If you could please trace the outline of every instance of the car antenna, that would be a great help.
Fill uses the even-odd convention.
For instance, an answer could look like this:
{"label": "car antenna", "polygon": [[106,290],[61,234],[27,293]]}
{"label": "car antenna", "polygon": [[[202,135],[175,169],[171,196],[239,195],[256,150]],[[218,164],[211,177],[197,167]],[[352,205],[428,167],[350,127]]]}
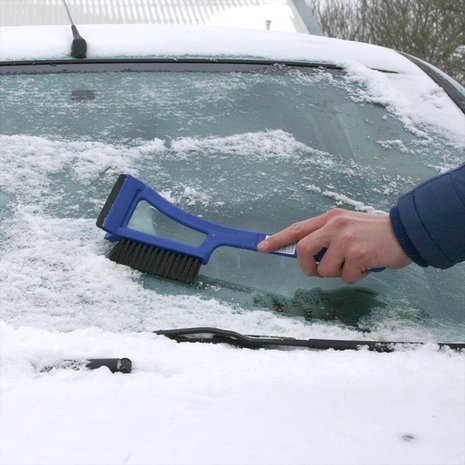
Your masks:
{"label": "car antenna", "polygon": [[87,48],[87,42],[79,33],[76,26],[74,24],[69,10],[67,5],[66,0],[62,0],[68,15],[71,24],[71,28],[73,37],[73,41],[71,47],[71,56],[75,58],[86,58]]}

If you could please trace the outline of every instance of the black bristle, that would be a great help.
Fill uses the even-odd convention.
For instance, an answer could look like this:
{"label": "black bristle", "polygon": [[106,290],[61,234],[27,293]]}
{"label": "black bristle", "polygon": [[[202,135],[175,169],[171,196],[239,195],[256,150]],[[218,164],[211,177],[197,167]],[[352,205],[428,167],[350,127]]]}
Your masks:
{"label": "black bristle", "polygon": [[170,279],[190,283],[194,282],[197,276],[202,263],[199,258],[167,250],[125,239],[121,239],[114,247],[110,253],[109,258],[117,263],[129,266],[139,271],[145,272]]}

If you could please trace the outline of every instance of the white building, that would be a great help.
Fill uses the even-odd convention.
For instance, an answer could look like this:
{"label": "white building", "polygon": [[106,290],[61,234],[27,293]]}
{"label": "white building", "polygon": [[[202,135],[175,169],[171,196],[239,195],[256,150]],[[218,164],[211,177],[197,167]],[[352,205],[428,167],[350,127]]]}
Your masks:
{"label": "white building", "polygon": [[[321,31],[304,0],[66,0],[73,20],[76,25],[89,24],[165,24],[240,27],[315,34],[322,35]],[[70,24],[63,0],[0,0],[0,26],[45,25],[59,25]]]}

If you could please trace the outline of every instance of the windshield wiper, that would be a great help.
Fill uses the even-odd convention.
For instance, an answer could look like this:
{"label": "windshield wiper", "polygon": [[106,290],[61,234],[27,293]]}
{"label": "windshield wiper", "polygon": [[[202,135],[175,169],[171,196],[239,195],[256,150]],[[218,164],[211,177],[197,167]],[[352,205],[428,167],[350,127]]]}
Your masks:
{"label": "windshield wiper", "polygon": [[[155,334],[165,336],[178,342],[224,343],[232,345],[236,347],[252,349],[269,348],[303,348],[319,350],[333,349],[334,350],[356,350],[361,348],[365,348],[371,351],[382,352],[392,352],[401,347],[406,347],[410,346],[415,347],[425,345],[423,342],[399,342],[356,340],[316,339],[297,339],[290,337],[281,337],[250,335],[246,335],[233,331],[209,327],[195,327],[193,328],[186,328],[154,331]],[[449,348],[455,350],[465,350],[465,343],[440,343],[433,343],[441,348]]]}
{"label": "windshield wiper", "polygon": [[34,364],[35,368],[40,372],[49,372],[55,369],[67,369],[78,370],[84,368],[91,370],[98,369],[102,367],[106,367],[113,373],[125,373],[123,374],[131,373],[132,369],[132,361],[128,358],[101,358],[99,359],[86,359],[76,360],[68,359],[55,361],[51,363],[43,365],[38,363]]}
{"label": "windshield wiper", "polygon": [[75,58],[86,58],[87,49],[87,45],[86,41],[79,33],[76,26],[75,26],[66,2],[66,0],[62,0],[64,5],[71,24],[71,28],[73,37],[71,48],[71,56]]}

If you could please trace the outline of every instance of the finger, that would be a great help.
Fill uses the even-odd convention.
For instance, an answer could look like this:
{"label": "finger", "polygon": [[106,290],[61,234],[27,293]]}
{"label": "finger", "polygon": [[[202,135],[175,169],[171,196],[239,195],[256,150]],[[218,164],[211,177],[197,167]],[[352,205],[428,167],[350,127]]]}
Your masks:
{"label": "finger", "polygon": [[357,282],[361,279],[367,276],[369,273],[366,269],[361,269],[359,265],[356,264],[352,261],[347,261],[343,263],[342,269],[341,278],[344,283],[349,284],[353,284]]}
{"label": "finger", "polygon": [[304,273],[310,276],[320,276],[318,270],[318,265],[315,259],[315,255],[322,249],[326,247],[326,244],[321,242],[318,232],[308,235],[296,244],[296,251],[298,262]]}
{"label": "finger", "polygon": [[261,252],[272,252],[285,245],[296,243],[309,234],[322,227],[326,221],[326,213],[300,222],[295,223],[279,232],[272,235],[257,245],[257,249]]}
{"label": "finger", "polygon": [[340,277],[342,273],[342,269],[344,264],[345,258],[344,251],[338,242],[335,241],[330,243],[328,248],[321,259],[318,267],[318,271],[319,275],[326,278],[333,277]]}

